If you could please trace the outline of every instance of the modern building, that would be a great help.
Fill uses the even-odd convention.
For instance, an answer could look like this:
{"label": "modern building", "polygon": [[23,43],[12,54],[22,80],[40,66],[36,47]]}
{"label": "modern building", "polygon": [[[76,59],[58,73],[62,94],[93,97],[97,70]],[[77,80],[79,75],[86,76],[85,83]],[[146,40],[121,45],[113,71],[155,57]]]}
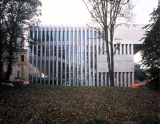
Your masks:
{"label": "modern building", "polygon": [[[98,37],[98,35],[95,29],[91,29],[86,26],[57,26],[53,25],[48,26],[44,25],[34,29],[31,29],[29,34],[31,39],[36,43],[34,44],[30,44],[30,49],[28,49],[28,80],[38,83],[58,85],[67,86],[110,86],[110,83],[108,71],[106,50],[105,43],[103,39]],[[114,72],[115,84],[116,86],[129,87],[131,83],[134,83],[134,55],[138,50],[133,48],[138,45],[143,43],[138,41],[142,38],[145,31],[141,29],[145,25],[130,25],[130,27],[125,26],[121,26],[116,29],[114,35],[114,50],[117,43],[120,42],[120,49],[115,52],[114,59]],[[100,27],[99,30],[103,31]]]}

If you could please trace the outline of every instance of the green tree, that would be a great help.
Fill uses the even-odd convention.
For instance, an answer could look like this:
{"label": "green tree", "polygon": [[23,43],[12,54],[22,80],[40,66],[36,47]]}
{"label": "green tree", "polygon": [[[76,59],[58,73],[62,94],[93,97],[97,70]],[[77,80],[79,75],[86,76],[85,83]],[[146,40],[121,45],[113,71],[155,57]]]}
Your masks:
{"label": "green tree", "polygon": [[[9,80],[11,71],[11,66],[13,65],[14,61],[16,58],[14,55],[14,53],[18,51],[20,47],[20,46],[17,41],[17,38],[21,38],[24,40],[22,41],[23,43],[25,39],[24,35],[27,30],[32,26],[36,26],[39,21],[35,19],[35,17],[41,15],[41,11],[40,8],[42,5],[41,1],[39,0],[26,0],[28,1],[22,0],[2,0],[0,3],[0,26],[0,46],[2,51],[0,53],[0,57],[1,63],[2,65],[4,61],[7,60],[7,65],[8,65],[6,77],[6,78],[4,79]],[[3,58],[3,56],[4,52],[3,52],[4,50],[8,54],[5,54],[5,58]],[[0,72],[2,72],[2,67],[0,67]],[[1,82],[1,77],[0,80]]]}
{"label": "green tree", "polygon": [[151,74],[151,79],[148,83],[148,86],[151,86],[153,88],[159,88],[160,70],[160,2],[159,0],[158,8],[153,11],[150,15],[152,16],[150,20],[150,24],[149,24],[142,28],[145,29],[146,29],[145,36],[140,40],[144,39],[143,45],[142,45],[140,49],[142,50],[142,61],[141,61],[143,65],[149,68],[147,71],[148,72]]}
{"label": "green tree", "polygon": [[135,63],[134,66],[134,78],[140,80],[141,81],[145,80],[147,76],[146,77],[146,73],[142,68],[141,70],[140,65]]}
{"label": "green tree", "polygon": [[[101,38],[100,37],[104,39],[106,48],[107,56],[108,72],[109,70],[110,85],[113,86],[114,86],[114,56],[113,45],[113,41],[114,31],[116,27],[122,25],[122,24],[127,25],[128,25],[129,22],[132,22],[134,15],[132,12],[134,5],[133,5],[131,0],[83,0],[91,16],[91,24],[88,24],[87,24],[89,28],[96,29],[98,36],[95,37],[99,38]],[[92,24],[98,24],[101,28],[102,26],[103,31],[99,30],[101,29],[94,26]],[[111,46],[111,55],[109,52],[109,46]],[[117,48],[119,45],[120,44],[117,44]],[[116,20],[119,19],[119,22]]]}

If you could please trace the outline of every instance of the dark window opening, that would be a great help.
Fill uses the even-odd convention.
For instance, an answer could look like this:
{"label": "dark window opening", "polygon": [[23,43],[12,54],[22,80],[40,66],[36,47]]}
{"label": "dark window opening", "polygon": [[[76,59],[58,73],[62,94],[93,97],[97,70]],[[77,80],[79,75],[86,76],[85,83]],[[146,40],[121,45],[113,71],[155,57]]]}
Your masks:
{"label": "dark window opening", "polygon": [[24,55],[21,55],[21,62],[24,62]]}

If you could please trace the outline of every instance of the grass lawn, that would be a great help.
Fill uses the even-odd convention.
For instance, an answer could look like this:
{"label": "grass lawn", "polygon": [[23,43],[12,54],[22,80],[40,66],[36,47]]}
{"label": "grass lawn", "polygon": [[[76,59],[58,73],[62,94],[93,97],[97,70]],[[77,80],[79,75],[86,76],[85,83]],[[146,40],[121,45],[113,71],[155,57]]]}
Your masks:
{"label": "grass lawn", "polygon": [[103,122],[106,123],[122,123],[126,124],[135,123],[158,123],[159,109],[159,92],[154,90],[136,88],[118,87],[90,87],[62,86],[57,86],[41,84],[31,84],[24,86],[17,86],[13,87],[5,86],[0,86],[0,124],[11,123],[23,124],[34,123],[43,123],[48,124],[52,123],[61,124],[91,124]]}

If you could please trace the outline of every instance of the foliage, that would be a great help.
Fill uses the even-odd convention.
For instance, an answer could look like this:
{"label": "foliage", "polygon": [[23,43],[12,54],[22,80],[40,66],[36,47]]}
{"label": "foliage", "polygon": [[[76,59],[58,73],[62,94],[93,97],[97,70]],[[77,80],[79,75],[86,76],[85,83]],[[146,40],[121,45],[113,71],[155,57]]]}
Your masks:
{"label": "foliage", "polygon": [[[123,24],[126,25],[130,22],[132,22],[134,16],[132,12],[132,11],[134,7],[131,1],[131,0],[91,0],[83,0],[91,16],[91,23],[86,25],[97,32],[96,34],[97,34],[96,38],[103,38],[104,40],[104,45],[106,48],[107,56],[108,72],[109,70],[110,85],[113,86],[114,86],[114,81],[113,77],[114,73],[114,62],[113,58],[114,54],[113,49],[113,39],[114,31],[116,27]],[[93,25],[97,24],[100,27],[96,27]],[[109,52],[109,46],[111,50],[111,55]],[[119,43],[118,42],[117,45],[117,49],[119,45]],[[100,29],[101,26],[102,30]]]}
{"label": "foliage", "polygon": [[150,14],[152,16],[150,20],[151,23],[147,25],[144,27],[143,28],[147,30],[144,37],[141,40],[145,39],[144,40],[143,44],[140,48],[142,51],[142,61],[141,61],[144,66],[148,67],[148,73],[151,74],[151,79],[148,83],[148,86],[152,88],[159,88],[159,82],[160,76],[159,72],[160,64],[160,29],[160,1],[158,6],[159,7],[155,10]]}
{"label": "foliage", "polygon": [[141,81],[145,80],[147,76],[146,77],[146,72],[142,69],[140,69],[140,65],[135,63],[134,66],[134,73],[135,79],[137,79]]}
{"label": "foliage", "polygon": [[[18,52],[22,46],[22,42],[24,45],[25,36],[24,36],[29,27],[32,26],[37,25],[38,22],[40,22],[36,20],[35,17],[41,15],[41,12],[39,8],[42,4],[39,0],[26,0],[28,1],[20,0],[2,0],[0,3],[0,51],[1,49],[0,54],[1,65],[3,65],[6,61],[8,66],[7,70],[6,79],[7,80],[9,80],[10,75],[11,67],[16,61],[17,57],[16,56],[16,52]],[[20,43],[17,42],[17,38],[21,38],[21,39]],[[2,69],[0,66],[0,71],[1,73]]]}
{"label": "foliage", "polygon": [[160,69],[158,68],[150,68],[152,69],[148,69],[147,71],[150,75],[151,74],[149,78],[149,80],[146,85],[149,89],[160,89],[159,87],[160,87],[159,83],[160,75]]}
{"label": "foliage", "polygon": [[107,124],[107,122],[101,114],[99,117],[95,119],[95,124]]}

